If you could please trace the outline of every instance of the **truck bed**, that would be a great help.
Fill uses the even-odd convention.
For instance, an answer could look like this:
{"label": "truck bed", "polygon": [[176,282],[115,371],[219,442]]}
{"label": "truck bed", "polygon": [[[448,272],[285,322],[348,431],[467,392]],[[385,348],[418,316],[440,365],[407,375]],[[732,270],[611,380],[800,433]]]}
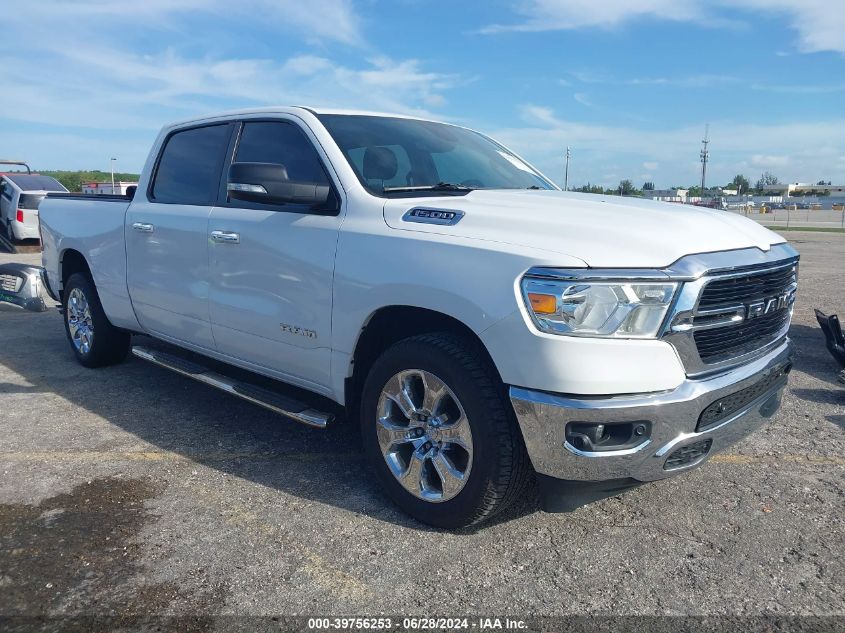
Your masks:
{"label": "truck bed", "polygon": [[126,253],[124,229],[125,215],[131,201],[131,197],[123,195],[81,194],[77,193],[50,193],[39,205],[43,251],[43,263],[51,290],[58,296],[61,290],[60,263],[68,257],[75,257],[74,251],[86,260],[98,290],[104,309],[116,325],[129,328],[138,326],[130,303],[126,283]]}

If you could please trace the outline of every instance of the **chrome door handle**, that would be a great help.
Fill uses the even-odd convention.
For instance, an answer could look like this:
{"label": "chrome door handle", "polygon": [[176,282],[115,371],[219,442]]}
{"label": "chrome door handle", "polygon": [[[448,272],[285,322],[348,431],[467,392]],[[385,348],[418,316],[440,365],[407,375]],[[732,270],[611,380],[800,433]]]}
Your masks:
{"label": "chrome door handle", "polygon": [[133,229],[141,232],[152,233],[154,230],[154,225],[150,223],[135,222],[131,225]]}
{"label": "chrome door handle", "polygon": [[238,244],[240,241],[240,237],[238,233],[232,232],[223,231],[215,230],[210,233],[211,239],[216,242],[221,243],[229,243]]}

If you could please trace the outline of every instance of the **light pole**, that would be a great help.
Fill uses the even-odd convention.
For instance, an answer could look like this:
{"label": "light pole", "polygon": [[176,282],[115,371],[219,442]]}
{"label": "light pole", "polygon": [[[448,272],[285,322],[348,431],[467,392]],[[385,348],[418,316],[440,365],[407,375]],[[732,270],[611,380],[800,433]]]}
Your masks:
{"label": "light pole", "polygon": [[111,159],[110,157],[111,175],[111,192],[113,196],[115,193],[114,166],[114,164],[117,159],[113,157]]}
{"label": "light pole", "polygon": [[570,147],[567,145],[565,157],[566,158],[565,175],[565,182],[564,191],[568,191],[568,178],[569,166],[571,155]]}

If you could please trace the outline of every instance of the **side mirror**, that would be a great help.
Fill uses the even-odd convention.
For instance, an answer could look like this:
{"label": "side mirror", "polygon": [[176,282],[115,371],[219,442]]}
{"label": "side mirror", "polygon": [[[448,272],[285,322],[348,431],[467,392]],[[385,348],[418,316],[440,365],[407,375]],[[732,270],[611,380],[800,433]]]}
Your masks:
{"label": "side mirror", "polygon": [[298,204],[307,206],[315,210],[335,210],[335,203],[331,188],[328,184],[290,181],[284,164],[237,162],[230,165],[227,182],[227,192],[230,199],[269,204]]}

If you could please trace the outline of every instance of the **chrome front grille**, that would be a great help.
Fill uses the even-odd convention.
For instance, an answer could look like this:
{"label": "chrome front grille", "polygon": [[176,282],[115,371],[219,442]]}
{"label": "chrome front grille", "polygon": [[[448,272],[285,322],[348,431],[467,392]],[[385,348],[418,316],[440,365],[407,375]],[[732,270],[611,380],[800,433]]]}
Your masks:
{"label": "chrome front grille", "polygon": [[[688,375],[702,375],[730,368],[750,361],[782,344],[789,328],[797,284],[798,256],[794,250],[784,243],[758,255],[751,251],[724,252],[715,256],[690,256],[696,267],[683,260],[684,267],[677,265],[681,274],[690,271],[693,275],[686,279],[664,330],[663,338],[677,349]],[[730,257],[745,265],[729,267],[719,264],[730,263]]]}
{"label": "chrome front grille", "polygon": [[703,289],[698,305],[699,309],[705,309],[728,305],[728,306],[778,294],[796,281],[796,270],[794,264],[772,270],[754,271],[737,276],[733,275],[726,278],[716,278],[708,283]]}
{"label": "chrome front grille", "polygon": [[790,309],[782,309],[771,314],[760,317],[754,320],[732,325],[694,332],[694,340],[700,357],[705,363],[716,361],[725,357],[732,357],[742,353],[756,350],[783,336],[790,319]]}
{"label": "chrome front grille", "polygon": [[22,278],[15,275],[3,274],[0,277],[0,287],[3,291],[17,293],[20,289],[23,282]]}
{"label": "chrome front grille", "polygon": [[701,361],[710,364],[754,352],[785,336],[789,325],[797,280],[797,265],[790,262],[787,266],[731,274],[725,277],[715,276],[703,286],[693,318],[693,338]]}

